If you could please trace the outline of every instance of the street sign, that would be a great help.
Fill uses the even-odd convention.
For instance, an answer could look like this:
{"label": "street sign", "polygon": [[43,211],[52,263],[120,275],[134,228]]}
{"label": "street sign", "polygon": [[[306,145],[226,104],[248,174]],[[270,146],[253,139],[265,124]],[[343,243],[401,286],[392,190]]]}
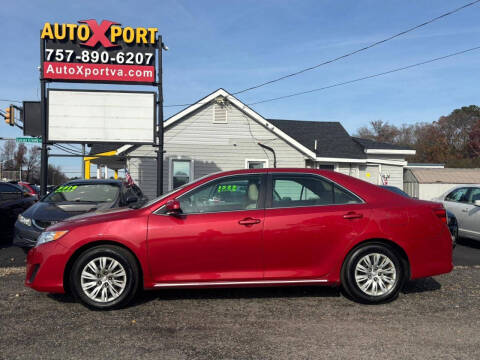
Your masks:
{"label": "street sign", "polygon": [[16,140],[17,143],[41,143],[42,141],[42,139],[41,138],[29,137],[17,137]]}

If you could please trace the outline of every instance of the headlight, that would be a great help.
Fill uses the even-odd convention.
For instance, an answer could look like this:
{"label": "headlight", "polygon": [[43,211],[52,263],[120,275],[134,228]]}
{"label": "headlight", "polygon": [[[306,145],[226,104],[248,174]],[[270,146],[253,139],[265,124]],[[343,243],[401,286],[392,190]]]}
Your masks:
{"label": "headlight", "polygon": [[48,242],[57,240],[64,236],[68,231],[47,231],[41,233],[37,240],[36,246],[43,244]]}
{"label": "headlight", "polygon": [[23,224],[27,226],[31,226],[32,224],[32,220],[29,218],[27,218],[23,216],[20,213],[18,216],[18,221]]}

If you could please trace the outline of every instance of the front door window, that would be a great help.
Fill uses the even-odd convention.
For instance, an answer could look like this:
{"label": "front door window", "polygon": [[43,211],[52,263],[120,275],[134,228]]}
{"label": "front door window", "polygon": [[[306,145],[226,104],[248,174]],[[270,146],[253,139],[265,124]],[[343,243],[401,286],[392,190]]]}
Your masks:
{"label": "front door window", "polygon": [[221,212],[256,209],[260,207],[260,199],[261,175],[249,175],[245,176],[237,176],[219,179],[198,188],[178,198],[182,210],[184,214]]}

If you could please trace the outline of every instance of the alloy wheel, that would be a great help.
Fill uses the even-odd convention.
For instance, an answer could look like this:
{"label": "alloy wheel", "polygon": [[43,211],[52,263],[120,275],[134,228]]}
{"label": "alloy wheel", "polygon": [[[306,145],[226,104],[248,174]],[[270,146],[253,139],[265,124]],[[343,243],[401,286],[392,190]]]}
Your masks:
{"label": "alloy wheel", "polygon": [[102,256],[93,259],[86,264],[82,270],[80,278],[81,280],[81,287],[86,296],[95,302],[106,303],[116,299],[124,292],[127,282],[127,274],[124,267],[116,260],[110,257]]}
{"label": "alloy wheel", "polygon": [[395,286],[397,278],[397,271],[395,265],[389,257],[381,253],[371,253],[362,257],[356,264],[354,274],[355,281],[359,289],[364,293],[370,296],[383,296],[391,292]]}

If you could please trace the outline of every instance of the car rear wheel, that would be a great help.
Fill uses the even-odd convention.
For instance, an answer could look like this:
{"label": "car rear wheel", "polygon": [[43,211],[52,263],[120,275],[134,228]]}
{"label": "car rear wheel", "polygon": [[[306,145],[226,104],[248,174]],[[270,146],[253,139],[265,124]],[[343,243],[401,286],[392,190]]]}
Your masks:
{"label": "car rear wheel", "polygon": [[73,266],[70,275],[70,282],[74,295],[86,305],[91,308],[97,309],[108,310],[121,307],[127,305],[133,298],[138,291],[140,280],[139,271],[136,260],[131,253],[124,249],[119,247],[107,245],[102,245],[87,250],[78,257]]}
{"label": "car rear wheel", "polygon": [[371,243],[360,247],[352,252],[347,258],[342,269],[342,286],[347,294],[356,301],[363,303],[380,303],[389,301],[397,297],[405,278],[401,261],[396,252],[389,247],[382,244]]}

